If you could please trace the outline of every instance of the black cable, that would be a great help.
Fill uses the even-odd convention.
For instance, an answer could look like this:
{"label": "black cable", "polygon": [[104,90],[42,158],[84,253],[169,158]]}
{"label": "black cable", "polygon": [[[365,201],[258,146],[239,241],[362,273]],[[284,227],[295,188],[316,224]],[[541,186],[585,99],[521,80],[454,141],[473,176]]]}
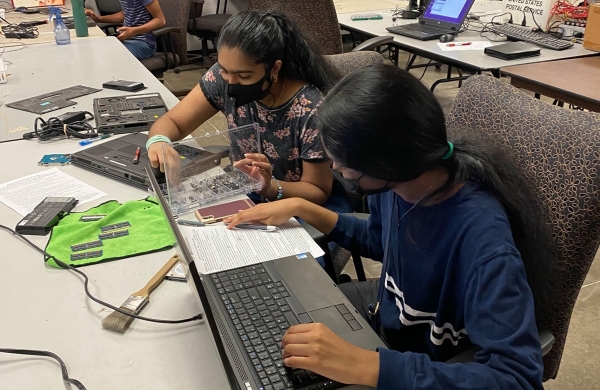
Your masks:
{"label": "black cable", "polygon": [[62,377],[64,382],[74,386],[79,390],[87,390],[85,386],[78,380],[69,378],[67,368],[65,364],[60,357],[55,354],[51,352],[38,350],[12,349],[8,349],[0,348],[0,353],[16,354],[21,355],[43,356],[52,358],[56,360],[59,364],[61,368],[62,373]]}
{"label": "black cable", "polygon": [[419,77],[419,81],[420,79],[421,81],[424,76],[428,68],[432,61],[433,60],[429,60],[429,61],[426,65],[424,70],[420,78]]}
{"label": "black cable", "polygon": [[5,37],[10,38],[15,38],[19,39],[26,38],[37,38],[39,35],[38,28],[30,25],[28,26],[24,24],[24,25],[15,24],[8,21],[4,18],[0,17],[0,21],[1,20],[8,24],[8,26],[2,26],[1,32]]}
{"label": "black cable", "polygon": [[67,136],[82,139],[94,138],[98,136],[93,126],[88,121],[94,118],[93,114],[86,111],[85,115],[90,117],[85,120],[66,123],[56,117],[51,117],[46,121],[40,117],[36,118],[34,124],[34,131],[29,133],[23,134],[23,139],[37,138],[41,141],[47,141],[53,138]]}
{"label": "black cable", "polygon": [[545,33],[545,32],[538,23],[535,18],[535,15],[533,9],[529,7],[527,7],[527,10],[530,11],[533,20],[535,24],[539,30],[540,32]]}
{"label": "black cable", "polygon": [[89,280],[86,274],[74,267],[59,260],[34,244],[21,234],[6,226],[0,224],[0,229],[10,232],[14,236],[16,236],[25,242],[33,248],[44,255],[47,260],[52,259],[61,267],[76,273],[84,278],[84,289],[86,294],[92,301],[125,315],[141,320],[150,322],[170,324],[177,324],[195,321],[203,319],[203,314],[201,313],[195,316],[185,319],[179,320],[163,320],[150,318],[136,315],[109,304],[91,295],[88,289],[88,284]]}

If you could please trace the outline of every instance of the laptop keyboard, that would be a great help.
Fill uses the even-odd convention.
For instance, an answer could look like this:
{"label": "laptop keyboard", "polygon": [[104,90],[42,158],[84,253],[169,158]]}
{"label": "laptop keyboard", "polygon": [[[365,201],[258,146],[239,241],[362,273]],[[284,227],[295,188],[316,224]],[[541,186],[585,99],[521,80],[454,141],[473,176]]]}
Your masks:
{"label": "laptop keyboard", "polygon": [[307,370],[286,368],[283,364],[282,357],[282,338],[289,327],[300,323],[285,299],[291,296],[281,281],[274,281],[261,264],[253,266],[212,274],[212,279],[251,361],[262,385],[260,390],[277,390],[302,388],[309,390],[333,389],[344,386]]}
{"label": "laptop keyboard", "polygon": [[410,24],[402,25],[394,27],[388,28],[388,31],[393,32],[395,30],[399,31],[403,31],[410,30],[408,31],[426,32],[430,34],[443,34],[451,32],[448,29],[435,26],[418,23],[412,23]]}

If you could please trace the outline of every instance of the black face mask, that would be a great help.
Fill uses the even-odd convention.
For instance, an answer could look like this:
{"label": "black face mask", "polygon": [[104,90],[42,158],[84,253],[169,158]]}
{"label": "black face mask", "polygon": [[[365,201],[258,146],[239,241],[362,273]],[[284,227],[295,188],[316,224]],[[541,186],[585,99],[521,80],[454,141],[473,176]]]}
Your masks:
{"label": "black face mask", "polygon": [[342,184],[342,185],[347,192],[365,197],[366,196],[373,195],[386,192],[390,190],[388,186],[389,182],[382,187],[377,189],[366,190],[360,187],[358,183],[360,179],[364,176],[364,174],[355,180],[344,178],[340,172],[334,169],[331,169],[335,179]]}
{"label": "black face mask", "polygon": [[[267,96],[272,85],[272,81],[270,78],[270,69],[266,69],[265,76],[255,83],[250,85],[234,84],[228,84],[228,90],[227,92],[228,96],[235,99],[234,106],[239,107],[252,102],[261,100]],[[268,88],[264,91],[262,88],[266,80],[269,84]]]}

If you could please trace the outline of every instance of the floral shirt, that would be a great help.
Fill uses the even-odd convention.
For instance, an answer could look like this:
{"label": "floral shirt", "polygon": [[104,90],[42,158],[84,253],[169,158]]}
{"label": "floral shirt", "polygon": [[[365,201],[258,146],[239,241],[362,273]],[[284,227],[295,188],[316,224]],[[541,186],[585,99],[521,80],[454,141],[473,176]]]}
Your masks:
{"label": "floral shirt", "polygon": [[[269,109],[257,101],[235,108],[234,99],[227,96],[227,83],[221,75],[221,68],[217,62],[202,78],[199,84],[205,96],[212,106],[226,115],[229,129],[257,123],[259,128],[262,151],[273,166],[273,175],[279,180],[294,182],[300,180],[302,173],[302,162],[320,163],[327,160],[318,132],[315,126],[315,114],[323,98],[322,94],[316,87],[307,85],[302,87],[289,101],[274,109]],[[256,151],[256,139],[248,139],[237,140],[237,146],[242,149],[248,148],[252,151]]]}

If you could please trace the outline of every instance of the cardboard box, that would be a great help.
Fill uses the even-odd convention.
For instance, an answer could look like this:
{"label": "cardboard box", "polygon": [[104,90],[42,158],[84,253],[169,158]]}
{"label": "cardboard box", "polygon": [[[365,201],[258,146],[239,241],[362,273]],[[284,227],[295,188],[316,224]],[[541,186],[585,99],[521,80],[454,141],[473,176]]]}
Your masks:
{"label": "cardboard box", "polygon": [[583,42],[583,46],[587,49],[600,52],[600,4],[592,4],[589,11],[586,28]]}

